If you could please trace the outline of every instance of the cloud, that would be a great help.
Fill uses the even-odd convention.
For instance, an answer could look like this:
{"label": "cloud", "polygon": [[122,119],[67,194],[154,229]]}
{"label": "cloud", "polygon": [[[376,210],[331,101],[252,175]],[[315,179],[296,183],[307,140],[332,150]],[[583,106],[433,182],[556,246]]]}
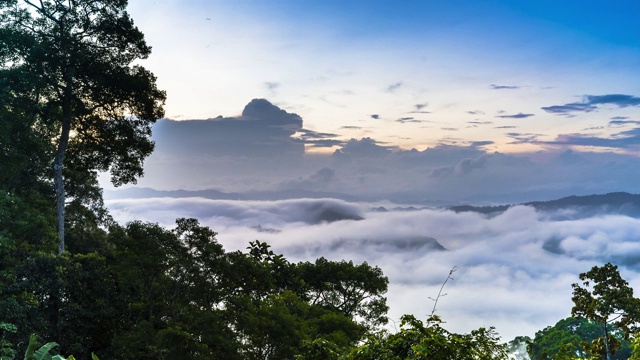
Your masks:
{"label": "cloud", "polygon": [[424,120],[420,120],[416,119],[413,117],[404,117],[397,119],[394,121],[401,123],[421,123],[426,121]]}
{"label": "cloud", "polygon": [[343,145],[344,141],[335,139],[332,139],[339,136],[338,134],[317,132],[312,130],[305,129],[301,129],[297,131],[298,137],[296,138],[306,145],[309,145],[313,147],[330,147]]}
{"label": "cloud", "polygon": [[488,125],[494,123],[490,121],[468,121],[467,123],[471,124],[480,125]]}
{"label": "cloud", "polygon": [[270,91],[272,91],[272,92],[279,88],[281,86],[280,83],[274,82],[267,82],[263,83],[264,87]]}
{"label": "cloud", "polygon": [[239,156],[263,158],[269,156],[301,156],[304,152],[303,145],[291,137],[297,132],[302,131],[302,118],[296,114],[286,112],[264,99],[253,99],[244,109],[241,116],[228,118],[220,117],[214,119],[178,121],[166,120],[159,120],[153,128],[153,139],[156,143],[156,150],[153,156],[170,157],[201,156]]}
{"label": "cloud", "polygon": [[577,102],[560,105],[555,105],[541,108],[550,113],[567,116],[571,116],[576,112],[591,112],[597,110],[602,105],[614,105],[620,107],[640,106],[640,97],[636,97],[631,95],[619,94],[608,94],[604,95],[585,95],[581,102]]}
{"label": "cloud", "polygon": [[608,123],[610,127],[611,126],[619,126],[631,124],[636,125],[640,125],[640,121],[630,120],[612,120]]}
{"label": "cloud", "polygon": [[432,112],[424,110],[423,109],[428,106],[428,103],[422,103],[420,104],[416,104],[414,105],[414,109],[413,111],[409,111],[409,113],[414,114],[428,114]]}
{"label": "cloud", "polygon": [[508,85],[499,85],[491,84],[489,87],[492,89],[499,90],[507,89],[511,90],[514,89],[518,89],[522,88],[520,86]]}
{"label": "cloud", "polygon": [[497,129],[510,129],[517,128],[517,126],[507,125],[503,126],[499,126],[493,128]]}
{"label": "cloud", "polygon": [[380,119],[380,116],[377,114],[373,114],[369,116],[373,119]]}
{"label": "cloud", "polygon": [[[172,226],[175,217],[196,216],[203,223],[219,233],[217,238],[227,251],[244,250],[249,242],[258,239],[271,245],[274,252],[282,254],[290,261],[312,261],[321,256],[333,260],[345,259],[380,267],[390,280],[390,288],[387,294],[391,319],[397,322],[402,314],[412,314],[423,319],[431,312],[433,301],[449,271],[454,266],[458,269],[445,291],[448,295],[438,303],[437,314],[447,321],[447,328],[452,331],[467,332],[478,327],[493,325],[506,342],[519,334],[533,336],[535,332],[567,316],[572,306],[571,284],[579,281],[578,274],[610,260],[620,266],[621,275],[636,289],[640,287],[640,272],[636,265],[640,260],[640,243],[630,240],[640,238],[640,219],[619,215],[598,215],[588,218],[555,220],[552,214],[524,206],[513,207],[501,214],[490,217],[475,213],[457,213],[437,209],[397,210],[389,203],[356,204],[328,199],[265,202],[217,201],[194,198],[184,199],[146,199],[108,201],[107,205],[118,222],[140,219]],[[329,213],[364,218],[359,221],[322,221]],[[389,211],[378,212],[371,210],[382,205]]]}
{"label": "cloud", "polygon": [[336,159],[367,158],[372,158],[383,157],[390,154],[391,150],[387,147],[378,145],[378,142],[371,138],[366,137],[359,140],[353,138],[347,141],[341,149],[335,151],[332,157]]}
{"label": "cloud", "polygon": [[510,132],[511,133],[507,133],[507,136],[516,140],[515,141],[511,143],[515,144],[528,143],[533,143],[537,142],[539,137],[544,136],[543,134],[526,133],[522,133]]}
{"label": "cloud", "polygon": [[386,88],[386,92],[391,93],[395,92],[398,89],[403,86],[403,82],[398,82],[390,85]]}
{"label": "cloud", "polygon": [[428,106],[428,103],[422,103],[420,104],[416,104],[414,105],[415,109],[415,111],[420,111],[424,108]]}
{"label": "cloud", "polygon": [[472,111],[467,111],[468,114],[475,115],[481,115],[485,114],[485,113],[479,110],[476,110]]}
{"label": "cloud", "polygon": [[344,129],[362,129],[362,127],[358,126],[342,126],[339,128]]}
{"label": "cloud", "polygon": [[530,114],[518,113],[519,114],[506,115],[502,115],[496,116],[494,117],[503,118],[520,119],[529,117],[534,116],[534,114]]}
{"label": "cloud", "polygon": [[546,145],[577,146],[585,146],[628,149],[640,149],[640,127],[614,134],[607,138],[603,137],[590,136],[583,134],[562,134],[556,137],[556,139],[552,141],[532,141],[533,143]]}

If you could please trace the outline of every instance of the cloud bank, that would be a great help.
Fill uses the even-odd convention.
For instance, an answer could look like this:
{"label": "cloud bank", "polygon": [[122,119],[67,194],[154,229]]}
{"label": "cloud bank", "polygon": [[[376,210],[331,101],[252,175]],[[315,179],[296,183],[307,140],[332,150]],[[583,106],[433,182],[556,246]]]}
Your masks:
{"label": "cloud bank", "polygon": [[[618,130],[611,135],[572,133],[549,139],[542,134],[523,132],[509,132],[504,134],[515,145],[530,144],[543,147],[548,151],[537,153],[507,154],[487,151],[496,143],[484,140],[464,141],[454,138],[423,150],[404,150],[369,137],[345,139],[337,132],[322,132],[304,128],[300,116],[285,111],[263,99],[254,99],[245,108],[240,116],[202,120],[180,121],[162,120],[154,127],[153,137],[158,148],[145,164],[145,177],[139,181],[140,186],[166,190],[187,189],[213,189],[228,192],[263,191],[278,191],[284,195],[270,198],[290,198],[301,191],[339,194],[332,197],[368,200],[387,200],[418,203],[424,200],[443,200],[451,202],[521,202],[616,191],[640,192],[640,186],[635,169],[640,168],[640,134],[634,120],[618,118],[608,120],[610,130]],[[606,103],[618,106],[635,104],[634,96],[588,96],[585,101],[594,106]],[[635,154],[577,152],[572,147],[616,149]],[[519,113],[500,115],[505,118],[527,118],[533,114]],[[332,149],[332,153],[315,154],[304,150],[309,149]],[[425,121],[412,117],[404,117],[396,121],[407,123]],[[469,126],[491,125],[490,121],[468,121]],[[352,131],[364,128],[354,126],[345,126]],[[427,103],[419,103],[414,107],[424,109]],[[504,125],[497,128],[512,129],[514,125]],[[461,131],[465,129],[447,128],[452,131]]]}
{"label": "cloud bank", "polygon": [[[268,242],[276,253],[283,253],[290,261],[311,261],[320,256],[335,260],[347,259],[379,266],[390,279],[389,302],[391,307],[390,316],[396,322],[403,313],[410,313],[424,319],[434,306],[429,297],[434,297],[449,271],[454,265],[458,269],[445,291],[448,295],[439,301],[437,311],[447,322],[447,327],[455,331],[469,331],[480,326],[495,325],[505,341],[519,335],[529,335],[569,315],[571,308],[571,283],[578,281],[578,274],[609,260],[621,266],[621,273],[636,289],[640,289],[640,242],[640,219],[619,215],[604,215],[560,220],[557,214],[537,211],[531,207],[517,206],[493,217],[470,212],[460,213],[437,209],[409,209],[388,203],[351,203],[329,199],[250,202],[195,198],[177,199],[153,199],[109,200],[107,204],[116,220],[122,222],[137,219],[155,222],[171,227],[176,217],[188,216],[195,217],[219,233],[218,238],[227,250],[245,249],[249,242],[257,239]],[[361,220],[324,221],[322,213],[328,210]],[[380,212],[381,205],[390,211]]]}

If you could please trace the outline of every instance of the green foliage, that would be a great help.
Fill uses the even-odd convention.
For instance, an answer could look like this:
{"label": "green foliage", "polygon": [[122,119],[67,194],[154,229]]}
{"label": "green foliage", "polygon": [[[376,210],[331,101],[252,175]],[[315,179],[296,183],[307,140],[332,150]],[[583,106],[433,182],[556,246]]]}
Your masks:
{"label": "green foliage", "polygon": [[[24,357],[25,360],[76,360],[74,356],[71,355],[65,358],[64,356],[58,354],[56,355],[50,354],[54,349],[60,345],[54,342],[50,342],[45,344],[38,348],[38,341],[36,335],[30,335],[29,343]],[[92,360],[99,360],[98,356],[92,353],[91,356]]]}
{"label": "green foliage", "polygon": [[13,346],[10,342],[5,339],[5,333],[17,333],[17,328],[15,325],[3,322],[0,322],[0,360],[12,360],[17,353]]}
{"label": "green foliage", "polygon": [[490,360],[507,359],[506,346],[499,343],[499,337],[493,328],[481,328],[474,330],[469,334],[460,334],[449,332],[441,326],[442,322],[436,315],[427,319],[427,325],[410,315],[403,315],[401,323],[401,330],[394,334],[380,334],[369,337],[362,345],[352,351],[346,358],[356,360],[378,359],[391,360],[419,359],[452,360]]}
{"label": "green foliage", "polygon": [[[549,326],[542,330],[538,331],[529,346],[529,354],[532,360],[543,359],[573,359],[577,357],[582,358],[603,353],[601,338],[602,330],[602,326],[596,322],[583,318],[577,318],[569,317],[558,322],[553,326]],[[611,359],[627,359],[630,353],[629,343],[623,338],[621,330],[612,328],[612,334],[616,334],[610,341],[613,349],[613,343],[618,352]]]}
{"label": "green foliage", "polygon": [[[626,281],[621,277],[617,266],[608,263],[601,267],[595,266],[589,271],[578,275],[583,284],[573,283],[573,295],[572,299],[575,305],[572,310],[572,316],[586,318],[599,324],[601,328],[600,336],[585,346],[586,351],[611,359],[622,346],[621,337],[627,338],[630,333],[636,331],[640,322],[640,299],[634,297],[633,290]],[[612,333],[619,328],[622,334]]]}
{"label": "green foliage", "polygon": [[633,360],[640,360],[640,333],[635,333],[630,342],[631,344],[632,354],[630,358],[628,359]]}

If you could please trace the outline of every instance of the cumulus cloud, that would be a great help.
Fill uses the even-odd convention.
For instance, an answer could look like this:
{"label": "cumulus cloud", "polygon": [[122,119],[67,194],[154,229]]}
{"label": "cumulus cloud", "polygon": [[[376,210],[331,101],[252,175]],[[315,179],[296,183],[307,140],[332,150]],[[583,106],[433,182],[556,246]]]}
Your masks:
{"label": "cumulus cloud", "polygon": [[[347,259],[379,266],[390,279],[389,301],[391,318],[397,321],[402,314],[409,313],[424,319],[434,305],[429,297],[434,297],[450,269],[455,266],[458,270],[446,289],[447,295],[438,305],[437,313],[447,321],[447,327],[454,331],[467,332],[480,326],[494,325],[506,341],[517,335],[529,335],[567,316],[571,308],[571,283],[578,282],[578,274],[607,261],[619,264],[622,275],[638,290],[640,273],[636,265],[640,260],[640,243],[633,240],[640,237],[640,219],[618,215],[600,215],[588,218],[555,220],[553,216],[526,206],[515,206],[496,216],[487,216],[476,213],[458,213],[436,209],[379,212],[368,210],[383,205],[392,210],[390,203],[355,204],[327,199],[266,202],[216,201],[200,199],[159,199],[133,200],[111,200],[107,203],[117,221],[141,219],[171,226],[175,217],[194,216],[219,233],[218,238],[227,250],[245,249],[249,241],[257,239],[269,243],[275,252],[284,254],[289,261],[312,261],[321,256],[334,260]],[[328,222],[322,220],[327,210],[363,219],[359,221],[348,220]]]}
{"label": "cumulus cloud", "polygon": [[578,102],[569,103],[562,105],[555,105],[541,108],[545,111],[554,114],[568,116],[572,116],[577,112],[591,112],[597,110],[602,105],[613,105],[620,107],[640,106],[640,97],[636,97],[631,95],[621,94],[608,94],[604,95],[584,95],[582,101]]}
{"label": "cumulus cloud", "polygon": [[390,153],[390,148],[385,146],[377,145],[380,143],[369,137],[358,140],[353,138],[346,142],[342,148],[334,152],[333,157],[338,159],[351,158],[372,158],[384,156]]}
{"label": "cumulus cloud", "polygon": [[303,144],[291,138],[295,133],[302,130],[302,118],[296,114],[286,112],[264,99],[253,99],[244,109],[241,116],[224,118],[220,117],[214,119],[200,120],[175,121],[163,119],[158,121],[153,128],[153,137],[157,145],[154,155],[168,157],[177,155],[202,156],[210,155],[223,156],[227,155],[259,157],[272,156],[291,156],[302,155],[304,151]]}

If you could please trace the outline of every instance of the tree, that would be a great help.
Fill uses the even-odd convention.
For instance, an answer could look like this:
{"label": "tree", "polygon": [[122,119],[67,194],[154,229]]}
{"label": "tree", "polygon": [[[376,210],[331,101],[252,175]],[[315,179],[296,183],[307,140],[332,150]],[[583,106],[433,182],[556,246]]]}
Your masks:
{"label": "tree", "polygon": [[380,359],[391,360],[472,360],[504,360],[508,359],[505,345],[499,343],[499,337],[493,328],[481,328],[474,330],[469,334],[460,334],[449,332],[440,325],[443,321],[437,316],[428,317],[426,325],[411,315],[404,315],[401,320],[401,330],[395,334],[375,335],[370,337],[360,346],[347,355],[345,359],[356,360],[376,360]]}
{"label": "tree", "polygon": [[[559,321],[553,326],[549,326],[542,330],[536,332],[534,339],[529,342],[528,351],[530,358],[534,360],[559,359],[572,359],[576,357],[583,358],[593,352],[591,344],[597,339],[601,337],[602,331],[600,323],[583,318],[576,318],[570,317]],[[620,343],[619,349],[613,357],[614,360],[628,359],[631,350],[627,341],[623,339],[620,328],[612,326],[610,329]]]}
{"label": "tree", "polygon": [[572,316],[591,320],[597,322],[601,327],[601,337],[593,342],[591,352],[597,351],[601,356],[605,356],[607,360],[611,360],[611,356],[615,353],[619,345],[619,341],[612,333],[614,325],[622,329],[625,337],[628,337],[631,332],[635,331],[640,320],[640,299],[634,298],[633,291],[626,280],[622,279],[617,266],[608,263],[601,267],[595,266],[589,271],[578,275],[583,284],[573,283],[573,295],[572,299],[575,305],[572,309]]}
{"label": "tree", "polygon": [[386,313],[388,309],[384,295],[388,287],[388,278],[384,276],[380,268],[370,266],[365,262],[359,265],[354,265],[352,261],[333,262],[321,257],[313,263],[308,262],[302,263],[297,266],[305,285],[302,296],[312,304],[343,313],[347,317],[361,319],[363,324],[370,328],[374,328],[387,322]]}
{"label": "tree", "polygon": [[53,131],[56,141],[52,162],[56,201],[56,214],[59,243],[58,254],[64,252],[65,226],[65,175],[75,173],[94,179],[97,171],[111,171],[113,185],[134,182],[143,172],[142,162],[153,151],[153,143],[150,139],[151,124],[163,115],[164,92],[157,89],[154,76],[140,65],[132,65],[135,60],[147,58],[152,51],[126,11],[127,0],[3,0],[0,10],[0,86],[7,94],[0,99],[3,103],[0,108],[24,119],[29,119],[38,128]]}

